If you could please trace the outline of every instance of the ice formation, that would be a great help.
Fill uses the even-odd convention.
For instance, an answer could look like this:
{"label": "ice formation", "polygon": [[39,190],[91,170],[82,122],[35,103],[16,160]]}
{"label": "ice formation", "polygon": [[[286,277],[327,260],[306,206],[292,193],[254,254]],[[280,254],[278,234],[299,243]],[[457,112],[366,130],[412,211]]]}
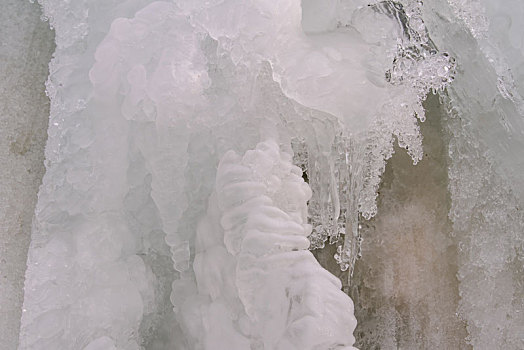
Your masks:
{"label": "ice formation", "polygon": [[[241,157],[231,151],[225,154],[218,166],[215,189],[212,193],[206,215],[197,228],[196,253],[193,265],[199,294],[191,296],[180,306],[186,313],[193,313],[198,309],[203,323],[193,326],[191,332],[198,349],[204,342],[203,348],[236,349],[260,348],[267,349],[353,349],[354,338],[352,334],[356,324],[353,314],[353,303],[341,290],[340,280],[324,270],[307,249],[310,245],[307,237],[312,228],[307,222],[307,201],[311,196],[311,190],[302,178],[302,170],[291,163],[292,157],[279,151],[279,147],[273,140],[261,143]],[[191,283],[180,279],[180,283]]]}
{"label": "ice formation", "polygon": [[[291,155],[278,160],[279,148],[291,153],[291,140],[300,126],[285,127],[284,123],[296,123],[301,116],[295,109],[310,110],[287,98],[272,79],[270,66],[255,54],[251,62],[235,63],[203,27],[191,22],[183,7],[165,1],[136,5],[133,18],[107,18],[108,34],[90,46],[90,32],[78,32],[77,42],[60,36],[61,19],[66,21],[75,16],[49,18],[57,31],[57,49],[48,86],[52,101],[50,136],[46,150],[47,170],[40,193],[27,269],[20,344],[21,348],[85,348],[113,347],[127,349],[143,347],[207,348],[289,348],[352,347],[355,324],[351,301],[340,289],[340,282],[323,270],[308,250],[306,204],[310,191],[291,162]],[[265,138],[273,139],[270,155],[253,159],[253,176],[235,173],[235,164],[226,166],[231,175],[221,175],[215,164],[231,162],[231,150],[246,151],[255,147]],[[215,190],[219,208],[224,211],[222,220],[211,215],[209,219],[220,226],[201,233],[207,200]],[[251,195],[254,207],[234,208],[232,199]],[[232,185],[228,196],[225,183],[237,181],[236,175],[247,177],[242,183]],[[93,5],[90,16],[97,19],[96,10],[106,13],[109,9]],[[270,164],[281,161],[283,169],[271,174]],[[60,58],[73,62],[66,72],[59,65]],[[223,227],[223,243],[218,247],[212,235],[220,235]],[[80,53],[71,48],[78,45],[88,47]],[[68,84],[80,84],[79,89],[68,90]],[[85,59],[94,61],[90,67],[80,63]],[[283,251],[279,255],[270,247],[275,246]],[[166,284],[171,292],[166,301]],[[251,237],[255,231],[263,238]],[[266,98],[273,101],[268,109]],[[324,293],[315,295],[319,287]],[[171,267],[164,259],[171,258]],[[177,336],[169,337],[178,328]]]}
{"label": "ice formation", "polygon": [[[523,115],[524,47],[521,22],[524,11],[520,1],[474,0],[301,0],[174,0],[39,0],[45,18],[54,29],[56,50],[50,64],[46,90],[51,103],[44,177],[38,193],[26,271],[18,349],[283,349],[427,348],[522,349],[524,345],[524,217],[521,210],[524,199]],[[432,118],[425,130],[425,150],[419,123]]]}

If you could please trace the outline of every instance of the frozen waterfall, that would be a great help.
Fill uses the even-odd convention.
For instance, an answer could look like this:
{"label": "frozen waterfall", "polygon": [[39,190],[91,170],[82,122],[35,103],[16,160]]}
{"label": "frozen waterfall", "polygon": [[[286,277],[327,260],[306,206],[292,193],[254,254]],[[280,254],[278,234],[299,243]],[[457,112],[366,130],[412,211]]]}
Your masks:
{"label": "frozen waterfall", "polygon": [[37,0],[4,0],[2,6],[1,53],[0,204],[0,350],[193,350],[524,349],[524,3],[520,0],[206,0]]}

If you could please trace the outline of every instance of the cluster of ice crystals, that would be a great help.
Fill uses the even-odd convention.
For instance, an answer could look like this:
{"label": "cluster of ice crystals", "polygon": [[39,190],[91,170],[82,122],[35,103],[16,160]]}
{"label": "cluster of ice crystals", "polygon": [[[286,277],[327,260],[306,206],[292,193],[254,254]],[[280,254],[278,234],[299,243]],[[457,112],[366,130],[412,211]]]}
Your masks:
{"label": "cluster of ice crystals", "polygon": [[[314,195],[310,203],[310,214],[314,229],[311,237],[312,249],[322,248],[327,240],[332,244],[338,242],[340,234],[348,233],[343,244],[339,244],[335,258],[343,270],[352,268],[359,253],[360,236],[358,232],[358,216],[368,219],[377,214],[376,201],[378,186],[387,160],[392,156],[395,137],[400,146],[406,149],[415,164],[422,159],[422,141],[416,120],[424,121],[426,115],[421,103],[429,92],[442,92],[453,81],[456,67],[454,59],[448,53],[440,53],[429,37],[422,18],[422,2],[412,1],[401,2],[383,1],[363,6],[356,6],[340,2],[337,14],[337,28],[353,28],[359,31],[375,56],[368,61],[366,75],[375,85],[384,87],[388,96],[370,120],[368,129],[360,133],[341,120],[341,128],[346,130],[341,137],[331,143],[330,155],[324,160],[314,158],[319,155],[310,155],[307,170]],[[303,4],[303,12],[309,13],[309,1]],[[328,27],[324,30],[337,30]]]}

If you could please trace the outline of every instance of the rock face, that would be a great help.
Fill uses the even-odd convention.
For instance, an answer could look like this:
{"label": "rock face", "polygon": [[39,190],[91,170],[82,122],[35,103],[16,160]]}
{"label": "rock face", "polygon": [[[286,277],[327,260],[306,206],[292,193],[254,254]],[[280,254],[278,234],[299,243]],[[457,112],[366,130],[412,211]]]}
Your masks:
{"label": "rock face", "polygon": [[3,1],[0,16],[2,24],[0,31],[0,164],[0,244],[0,348],[8,350],[17,348],[23,297],[23,285],[27,255],[31,233],[31,221],[33,217],[38,191],[44,171],[44,152],[49,114],[49,101],[44,91],[48,72],[48,65],[54,46],[54,36],[47,24],[41,21],[41,11],[38,5],[23,1],[9,1]]}

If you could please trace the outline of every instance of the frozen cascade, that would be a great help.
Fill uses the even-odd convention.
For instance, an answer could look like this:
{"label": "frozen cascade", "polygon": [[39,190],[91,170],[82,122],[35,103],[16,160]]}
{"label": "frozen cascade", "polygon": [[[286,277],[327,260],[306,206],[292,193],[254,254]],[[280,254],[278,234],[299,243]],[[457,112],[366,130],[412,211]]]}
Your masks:
{"label": "frozen cascade", "polygon": [[199,293],[176,305],[191,317],[196,312],[200,313],[201,323],[193,322],[190,331],[197,348],[220,349],[245,349],[252,348],[275,349],[353,349],[353,331],[356,324],[351,300],[342,292],[340,280],[324,270],[307,249],[309,245],[307,237],[312,228],[307,222],[307,201],[311,196],[311,190],[301,177],[302,171],[291,163],[291,155],[281,152],[274,140],[261,143],[241,157],[233,152],[226,153],[218,166],[215,189],[212,193],[206,215],[198,225],[194,270]]}
{"label": "frozen cascade", "polygon": [[[113,347],[125,349],[144,347],[213,348],[214,341],[200,343],[196,325],[202,317],[195,313],[206,296],[206,278],[199,269],[195,246],[197,227],[215,183],[216,164],[230,149],[247,150],[255,146],[265,133],[271,133],[290,153],[292,136],[301,125],[284,127],[284,123],[296,124],[303,113],[323,115],[299,105],[283,95],[272,80],[267,62],[255,61],[259,68],[253,72],[221,53],[216,41],[191,22],[180,8],[168,2],[155,2],[146,6],[140,4],[131,20],[121,17],[105,23],[109,31],[99,42],[90,46],[89,31],[78,33],[77,43],[57,34],[57,53],[52,64],[56,70],[47,83],[52,102],[50,136],[46,150],[47,170],[39,197],[26,278],[24,310],[20,339],[20,348],[86,348]],[[249,308],[240,280],[249,287],[249,282],[258,276],[256,270],[239,271],[235,290],[225,289],[228,299],[238,294],[243,303],[249,321],[269,329],[258,334],[254,329],[239,346],[259,343],[288,349],[291,344],[304,349],[304,341],[318,347],[326,344],[351,346],[354,340],[351,334],[355,325],[351,300],[341,292],[337,281],[323,273],[311,254],[305,255],[297,252],[271,259],[290,264],[289,268],[273,273],[280,282],[298,264],[306,264],[315,274],[311,277],[308,272],[290,280],[286,293],[293,293],[294,315],[281,319],[291,324],[281,340],[275,339],[268,317],[251,310],[266,304],[256,298]],[[320,305],[307,294],[301,295],[296,283],[312,284],[323,290],[334,289]],[[323,334],[333,333],[333,339],[325,335],[316,346],[307,335],[320,324],[333,324],[335,328],[322,330]],[[307,230],[301,229],[302,240],[287,248],[308,248]],[[257,230],[271,230],[277,235],[280,222],[270,222]],[[169,275],[173,276],[170,299],[166,301],[164,292]],[[59,65],[60,52],[72,63],[65,72]],[[297,227],[291,223],[282,225],[283,233],[295,235]],[[108,8],[94,4],[90,15],[97,19],[96,12],[107,13]],[[302,221],[306,218],[306,197],[301,201]],[[172,258],[172,268],[161,264],[167,255]],[[264,108],[265,98],[274,98],[272,108]],[[61,23],[50,15],[50,19],[58,33]],[[333,311],[325,314],[324,308],[348,311],[340,315]],[[244,135],[231,139],[240,126]],[[69,83],[86,87],[69,90]],[[87,70],[82,61],[94,59]],[[125,15],[129,8],[122,6],[119,10]],[[336,124],[334,117],[326,116],[327,121]],[[85,90],[90,91],[80,99],[78,94]],[[210,311],[216,312],[220,307],[213,304]],[[58,8],[64,11],[73,10],[67,6]],[[75,51],[74,46],[82,47],[85,51]],[[247,88],[250,83],[257,96]],[[241,254],[242,262],[250,257]]]}
{"label": "frozen cascade", "polygon": [[[524,9],[519,0],[425,0],[376,1],[370,0],[197,1],[103,0],[38,0],[55,34],[56,50],[50,64],[46,91],[51,103],[44,178],[38,193],[26,271],[18,349],[315,349],[394,348],[520,349],[524,347],[524,235],[523,118],[524,44],[521,34]],[[16,312],[10,311],[5,332],[17,329]],[[21,285],[20,272],[8,270],[6,276]],[[8,290],[9,297],[20,298],[21,287]],[[18,347],[11,335],[5,348]],[[15,250],[24,258],[24,243]],[[28,200],[22,210],[34,210]],[[9,264],[21,264],[9,255]],[[37,186],[38,178],[26,180]]]}

